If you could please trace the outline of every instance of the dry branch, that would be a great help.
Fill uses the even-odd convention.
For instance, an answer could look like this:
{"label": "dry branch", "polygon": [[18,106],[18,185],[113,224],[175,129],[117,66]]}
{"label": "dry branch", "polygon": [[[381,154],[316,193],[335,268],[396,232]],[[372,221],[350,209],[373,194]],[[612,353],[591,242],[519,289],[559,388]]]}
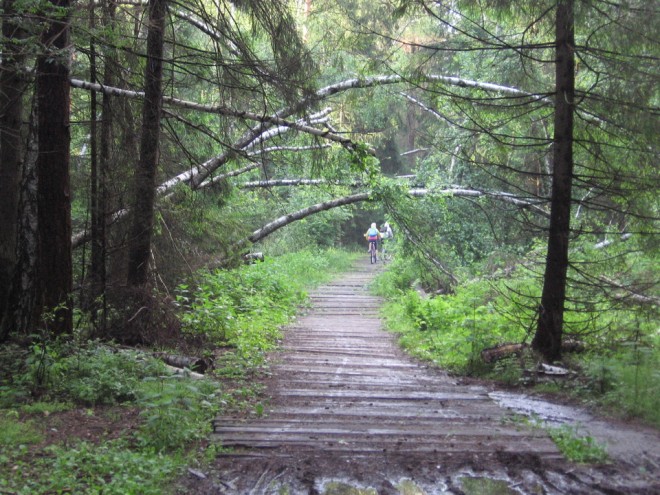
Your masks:
{"label": "dry branch", "polygon": [[371,193],[359,193],[353,195],[344,197],[321,203],[302,209],[298,211],[281,217],[269,223],[252,233],[246,240],[253,243],[258,241],[277,230],[295,221],[299,220],[316,213],[334,208],[368,200]]}

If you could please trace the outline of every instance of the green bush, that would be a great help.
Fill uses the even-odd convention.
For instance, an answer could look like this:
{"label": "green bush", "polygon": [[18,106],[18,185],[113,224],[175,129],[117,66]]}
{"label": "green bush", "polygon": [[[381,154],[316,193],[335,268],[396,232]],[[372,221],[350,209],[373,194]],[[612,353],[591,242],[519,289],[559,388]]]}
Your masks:
{"label": "green bush", "polygon": [[660,353],[657,345],[626,346],[616,352],[612,352],[596,354],[592,353],[584,358],[584,365],[587,375],[590,380],[591,392],[597,394],[597,399],[605,405],[614,407],[627,415],[643,418],[656,426],[660,426]]}
{"label": "green bush", "polygon": [[67,346],[59,344],[44,344],[36,347],[30,362],[33,379],[42,389],[42,393],[54,398],[59,398],[90,406],[100,404],[109,405],[135,400],[140,379],[164,372],[163,364],[156,360],[135,352],[119,351],[106,347],[93,344],[87,347],[72,350]]}
{"label": "green bush", "polygon": [[480,351],[503,342],[520,341],[524,336],[524,328],[513,324],[500,313],[496,305],[490,299],[489,287],[484,284],[458,288],[456,294],[425,298],[412,290],[403,293],[397,304],[408,322],[409,328],[402,335],[402,344],[416,355],[434,362],[451,370],[457,371],[470,372],[480,365]]}
{"label": "green bush", "polygon": [[38,443],[44,436],[35,427],[34,422],[30,421],[19,421],[16,413],[12,411],[5,411],[5,413],[0,415],[0,449],[13,448],[23,444]]}
{"label": "green bush", "polygon": [[601,463],[607,461],[608,457],[605,447],[597,442],[590,436],[580,434],[576,426],[565,425],[555,428],[548,428],[548,432],[550,436],[564,456],[573,462],[584,463]]}
{"label": "green bush", "polygon": [[177,301],[184,310],[181,315],[184,331],[203,335],[217,343],[233,346],[246,356],[270,349],[279,336],[278,327],[287,322],[295,313],[298,307],[306,301],[306,289],[326,281],[335,273],[348,267],[353,258],[345,252],[333,250],[322,252],[306,251],[274,258],[268,258],[262,263],[246,265],[234,270],[221,270],[200,273],[197,282],[179,286]]}
{"label": "green bush", "polygon": [[143,420],[137,435],[141,448],[158,452],[171,452],[184,449],[191,441],[206,437],[211,429],[210,419],[214,417],[219,409],[218,393],[219,389],[217,385],[207,380],[191,381],[174,377],[166,380],[149,379],[143,383],[138,403],[141,407]]}
{"label": "green bush", "polygon": [[410,289],[415,283],[419,276],[414,264],[407,259],[402,257],[397,257],[388,265],[388,269],[377,277],[371,285],[373,292],[377,295],[389,298],[393,298],[398,296]]}

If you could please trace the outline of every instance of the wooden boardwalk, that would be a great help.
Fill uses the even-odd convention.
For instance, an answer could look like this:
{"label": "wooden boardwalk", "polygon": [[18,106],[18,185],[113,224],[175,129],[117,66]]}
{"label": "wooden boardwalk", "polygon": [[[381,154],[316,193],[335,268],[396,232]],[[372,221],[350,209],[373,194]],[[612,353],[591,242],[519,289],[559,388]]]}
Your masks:
{"label": "wooden boardwalk", "polygon": [[513,419],[489,397],[484,387],[458,385],[445,374],[405,356],[396,345],[394,336],[382,330],[378,313],[381,302],[365,289],[381,265],[371,266],[365,258],[350,272],[312,294],[313,307],[286,330],[282,350],[271,357],[273,364],[267,393],[270,398],[261,417],[219,417],[214,423],[213,439],[224,448],[203,473],[192,468],[177,493],[205,495],[321,495],[359,493],[385,495],[414,494],[418,495],[470,493],[588,495],[647,495],[660,493],[652,472],[631,471],[629,465],[592,467],[565,462],[543,429],[532,429]]}
{"label": "wooden boardwalk", "polygon": [[311,310],[286,331],[283,347],[273,368],[273,385],[269,393],[272,397],[263,417],[251,421],[220,416],[214,424],[214,436],[224,447],[231,448],[235,454],[278,456],[298,456],[304,453],[342,453],[354,456],[419,453],[446,455],[503,452],[558,457],[557,448],[541,429],[524,428],[506,419],[507,413],[495,404],[483,388],[458,386],[443,373],[429,369],[402,354],[395,343],[393,335],[384,331],[378,315],[381,300],[368,294],[366,286],[377,269],[367,264],[358,264],[354,270],[311,294],[313,305]]}

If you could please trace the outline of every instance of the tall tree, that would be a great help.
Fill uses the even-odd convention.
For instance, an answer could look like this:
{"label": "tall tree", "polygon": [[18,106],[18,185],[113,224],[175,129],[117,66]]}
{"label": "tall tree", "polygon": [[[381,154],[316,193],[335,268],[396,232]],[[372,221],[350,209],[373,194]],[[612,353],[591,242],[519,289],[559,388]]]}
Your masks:
{"label": "tall tree", "polygon": [[167,6],[166,0],[149,0],[149,7],[147,45],[147,56],[145,72],[145,85],[141,132],[140,155],[134,178],[134,191],[131,235],[129,240],[128,283],[134,286],[144,285],[147,281],[154,218],[155,182],[159,156],[160,122],[162,110],[162,89],[163,67],[164,35]]}
{"label": "tall tree", "polygon": [[568,256],[572,194],[573,166],[573,119],[575,100],[575,58],[574,9],[573,0],[559,0],[556,10],[556,50],[555,73],[556,83],[554,121],[552,189],[551,196],[551,214],[549,228],[545,270],[537,330],[532,343],[533,348],[538,351],[549,361],[557,360],[561,354],[561,347],[568,264]]}
{"label": "tall tree", "polygon": [[41,37],[42,51],[37,58],[36,87],[38,122],[38,139],[39,153],[37,161],[38,199],[39,262],[38,266],[39,280],[37,303],[40,312],[52,313],[53,317],[48,326],[55,335],[72,331],[72,316],[70,294],[72,290],[71,201],[69,168],[70,162],[70,84],[70,30],[69,21],[71,0],[49,0],[45,5],[45,28]]}
{"label": "tall tree", "polygon": [[36,166],[38,155],[38,151],[36,120],[36,108],[33,109],[29,122],[29,131],[27,139],[26,153],[21,176],[16,243],[16,262],[13,277],[11,281],[6,310],[0,322],[0,341],[4,340],[11,332],[19,334],[27,334],[32,329],[35,316],[34,312],[38,281],[37,265],[39,236],[38,228],[37,173]]}
{"label": "tall tree", "polygon": [[8,308],[9,287],[10,287],[16,262],[16,249],[19,191],[21,173],[23,148],[22,144],[23,112],[23,97],[27,84],[26,76],[23,70],[25,54],[21,41],[26,35],[21,27],[19,13],[15,11],[15,0],[4,0],[2,4],[3,13],[2,28],[2,58],[0,64],[0,322]]}

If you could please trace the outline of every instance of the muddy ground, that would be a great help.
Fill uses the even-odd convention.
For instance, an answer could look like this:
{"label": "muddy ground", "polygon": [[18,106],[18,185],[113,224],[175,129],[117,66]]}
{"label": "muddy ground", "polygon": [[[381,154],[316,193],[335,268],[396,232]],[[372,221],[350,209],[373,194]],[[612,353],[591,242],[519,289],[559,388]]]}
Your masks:
{"label": "muddy ground", "polygon": [[[230,416],[217,418],[212,440],[223,448],[218,458],[204,470],[191,469],[179,487],[179,493],[212,494],[570,494],[659,494],[660,438],[656,430],[598,419],[576,408],[554,404],[515,393],[494,390],[483,384],[461,383],[402,354],[391,335],[383,331],[378,316],[379,300],[367,293],[366,285],[379,267],[359,263],[355,270],[313,293],[313,308],[286,331],[283,349],[272,356],[272,375],[267,381],[268,402],[261,414],[250,417]],[[607,446],[611,460],[599,466],[576,465],[564,460],[544,429],[528,425],[518,414],[533,414],[552,422],[575,424]]]}

